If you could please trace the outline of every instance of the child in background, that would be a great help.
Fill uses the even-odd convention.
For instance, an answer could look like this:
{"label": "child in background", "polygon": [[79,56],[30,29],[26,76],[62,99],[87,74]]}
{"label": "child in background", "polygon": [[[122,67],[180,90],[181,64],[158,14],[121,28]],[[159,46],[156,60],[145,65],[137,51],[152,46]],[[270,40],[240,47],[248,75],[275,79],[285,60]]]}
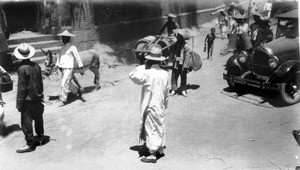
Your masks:
{"label": "child in background", "polygon": [[207,60],[210,59],[208,60],[212,60],[213,49],[215,37],[215,28],[211,28],[211,32],[208,34],[207,35],[205,39],[204,46],[205,46],[204,49],[204,53],[206,50],[207,47]]}

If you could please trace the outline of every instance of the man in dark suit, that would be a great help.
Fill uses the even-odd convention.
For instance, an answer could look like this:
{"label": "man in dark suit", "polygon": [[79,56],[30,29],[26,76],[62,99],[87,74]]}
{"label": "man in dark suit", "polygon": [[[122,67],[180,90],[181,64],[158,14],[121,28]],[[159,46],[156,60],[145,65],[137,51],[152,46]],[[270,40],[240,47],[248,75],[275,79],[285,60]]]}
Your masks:
{"label": "man in dark suit", "polygon": [[[43,122],[43,118],[44,106],[42,102],[44,97],[43,90],[43,85],[41,71],[40,65],[29,60],[35,53],[35,49],[31,46],[25,43],[23,43],[15,49],[14,52],[15,57],[21,60],[20,66],[18,70],[18,77],[17,100],[16,106],[21,115],[21,125],[23,132],[25,136],[26,144],[25,146],[17,150],[17,153],[21,153],[34,151],[36,146],[43,144],[44,127]],[[35,124],[35,131],[38,137],[38,141],[35,141],[33,133],[32,120]]]}

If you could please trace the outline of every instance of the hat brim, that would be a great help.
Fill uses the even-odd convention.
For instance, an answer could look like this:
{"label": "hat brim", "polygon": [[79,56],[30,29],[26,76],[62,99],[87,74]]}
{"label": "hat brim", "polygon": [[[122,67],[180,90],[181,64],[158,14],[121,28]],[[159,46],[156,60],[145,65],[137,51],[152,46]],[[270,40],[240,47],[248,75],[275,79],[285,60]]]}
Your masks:
{"label": "hat brim", "polygon": [[77,36],[73,34],[65,31],[59,34],[56,35],[59,36],[65,36],[69,37],[73,37]]}
{"label": "hat brim", "polygon": [[146,57],[145,55],[145,59],[157,61],[162,61],[166,60],[166,57],[161,56],[163,57],[152,57],[151,55],[147,55]]}
{"label": "hat brim", "polygon": [[183,36],[184,39],[187,40],[193,37],[191,34],[192,33],[188,30],[182,29],[176,29],[172,31],[175,33],[177,33]]}
{"label": "hat brim", "polygon": [[28,48],[29,46],[29,50],[30,52],[28,54],[24,55],[19,52],[19,50],[20,46],[16,48],[15,47],[14,53],[13,53],[16,58],[22,60],[28,59],[34,56],[35,52],[35,49],[31,46],[29,44]]}
{"label": "hat brim", "polygon": [[175,18],[177,17],[173,14],[168,14],[167,17],[174,18]]}

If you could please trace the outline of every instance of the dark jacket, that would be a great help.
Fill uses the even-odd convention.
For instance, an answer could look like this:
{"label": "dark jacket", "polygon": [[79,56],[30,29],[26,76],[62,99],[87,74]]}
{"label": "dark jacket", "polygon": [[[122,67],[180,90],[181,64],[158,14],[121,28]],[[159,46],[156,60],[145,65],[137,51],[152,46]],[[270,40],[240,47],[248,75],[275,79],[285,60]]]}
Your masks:
{"label": "dark jacket", "polygon": [[18,70],[18,78],[17,99],[17,106],[16,106],[19,111],[23,111],[25,108],[26,101],[39,102],[43,101],[44,96],[43,93],[43,84],[40,66],[36,63],[32,62],[29,60],[23,60],[20,64],[20,66]]}
{"label": "dark jacket", "polygon": [[158,34],[162,34],[162,33],[167,26],[168,35],[171,35],[172,34],[174,29],[176,29],[180,28],[178,24],[173,21],[167,21],[163,26],[161,30],[160,30]]}

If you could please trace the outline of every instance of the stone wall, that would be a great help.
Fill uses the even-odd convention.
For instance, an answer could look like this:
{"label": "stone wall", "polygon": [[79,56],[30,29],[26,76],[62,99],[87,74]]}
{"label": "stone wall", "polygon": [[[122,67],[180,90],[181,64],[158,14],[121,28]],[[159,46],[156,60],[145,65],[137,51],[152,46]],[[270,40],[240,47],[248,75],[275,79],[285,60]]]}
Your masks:
{"label": "stone wall", "polygon": [[62,21],[67,20],[65,21],[71,20],[71,22],[63,22],[61,27],[70,26],[72,30],[77,36],[74,41],[80,49],[87,49],[92,47],[94,43],[98,41],[102,42],[123,41],[130,39],[148,36],[149,35],[156,35],[167,20],[166,15],[169,13],[173,13],[178,16],[175,20],[180,26],[181,28],[185,28],[193,26],[197,26],[214,18],[209,14],[213,11],[204,9],[216,7],[223,4],[223,0],[217,0],[213,1],[209,0],[202,0],[201,2],[196,0],[155,0],[149,1],[145,0],[123,1],[125,0],[105,1],[95,1],[89,0],[87,1],[67,2],[62,5],[63,13],[68,14],[69,15],[62,15]]}

